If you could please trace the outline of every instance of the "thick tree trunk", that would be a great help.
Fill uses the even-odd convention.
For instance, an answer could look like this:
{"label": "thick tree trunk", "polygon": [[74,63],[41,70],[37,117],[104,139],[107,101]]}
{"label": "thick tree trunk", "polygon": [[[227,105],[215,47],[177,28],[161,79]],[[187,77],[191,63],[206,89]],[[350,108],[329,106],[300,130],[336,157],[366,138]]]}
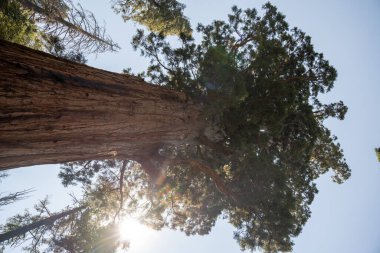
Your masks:
{"label": "thick tree trunk", "polygon": [[32,230],[33,230],[42,226],[46,226],[51,225],[57,220],[67,216],[70,215],[74,214],[80,211],[86,207],[84,206],[80,207],[79,207],[59,213],[60,214],[53,215],[44,219],[22,226],[11,231],[0,234],[0,243],[6,241],[15,237],[21,236]]}
{"label": "thick tree trunk", "polygon": [[0,170],[24,166],[81,160],[119,158],[135,160],[143,163],[151,155],[155,155],[159,146],[164,143],[176,143],[194,140],[205,124],[201,118],[201,106],[188,101],[184,94],[162,87],[151,85],[136,77],[108,72],[54,57],[45,53],[4,41],[0,41]]}

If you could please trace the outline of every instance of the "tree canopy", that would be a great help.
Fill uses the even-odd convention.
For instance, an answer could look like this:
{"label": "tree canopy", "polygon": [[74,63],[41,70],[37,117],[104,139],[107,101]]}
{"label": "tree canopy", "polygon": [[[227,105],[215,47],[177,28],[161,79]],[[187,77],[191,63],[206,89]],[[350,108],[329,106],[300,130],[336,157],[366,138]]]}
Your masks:
{"label": "tree canopy", "polygon": [[1,1],[0,10],[0,38],[9,41],[28,46],[32,48],[41,49],[42,45],[38,28],[35,22],[28,17],[32,14],[27,10],[23,10],[18,2],[14,1],[10,2],[5,1]]}
{"label": "tree canopy", "polygon": [[83,196],[79,199],[73,195],[73,204],[58,212],[50,211],[48,199],[40,200],[34,207],[34,211],[26,210],[21,214],[8,218],[6,223],[0,227],[0,246],[8,246],[12,247],[23,246],[23,250],[30,252],[101,252],[117,252],[121,249],[129,248],[129,242],[122,239],[120,235],[120,223],[126,215],[132,215],[141,209],[146,210],[147,198],[149,182],[137,163],[129,161],[110,160],[94,161],[75,162],[63,164],[60,176],[65,186],[80,183],[83,189]]}
{"label": "tree canopy", "polygon": [[189,20],[184,16],[183,11],[186,6],[175,0],[139,0],[135,1],[121,0],[113,0],[113,9],[118,13],[120,13],[125,21],[131,20],[146,26],[149,30],[167,35],[174,35],[185,34],[190,35],[192,31]]}
{"label": "tree canopy", "polygon": [[[187,234],[208,234],[219,217],[226,219],[235,227],[235,238],[243,250],[261,249],[266,252],[291,251],[293,244],[292,239],[297,236],[310,216],[310,206],[317,191],[315,179],[330,170],[334,172],[333,180],[340,184],[350,177],[350,172],[337,139],[324,125],[325,120],[332,117],[342,120],[347,110],[342,101],[325,105],[321,102],[320,95],[329,92],[333,87],[337,72],[321,54],[315,51],[309,36],[297,28],[290,28],[283,15],[270,3],[264,4],[262,17],[256,9],[242,10],[234,6],[227,22],[218,20],[209,25],[198,25],[196,30],[203,36],[199,43],[192,38],[187,20],[182,13],[184,6],[174,1],[115,1],[114,6],[124,17],[146,25],[153,32],[146,34],[140,29],[133,39],[133,46],[150,59],[150,67],[140,76],[155,84],[168,87],[185,93],[189,101],[201,105],[203,109],[202,119],[206,122],[204,129],[194,139],[172,143],[162,143],[149,158],[150,169],[144,164],[128,171],[124,170],[126,160],[86,161],[66,163],[60,175],[64,185],[80,183],[86,186],[86,196],[97,196],[92,201],[112,208],[102,208],[98,217],[109,216],[109,210],[117,216],[126,211],[133,211],[143,202],[144,209],[142,213],[144,222],[157,229],[165,227],[182,230]],[[180,47],[173,49],[165,36],[179,33]],[[69,232],[64,231],[61,238],[67,238]],[[87,219],[88,224],[94,224],[93,220]],[[127,189],[121,186],[129,182]],[[136,195],[127,197],[128,192]],[[153,22],[158,16],[159,22]]]}
{"label": "tree canopy", "polygon": [[[171,146],[171,156],[166,163],[167,176],[172,174],[174,178],[167,181],[171,189],[189,189],[178,192],[188,205],[204,206],[205,216],[197,215],[198,221],[191,224],[203,224],[193,231],[200,233],[210,230],[219,214],[223,213],[236,228],[235,237],[243,249],[261,248],[268,252],[277,251],[290,251],[293,237],[297,236],[310,215],[309,207],[317,191],[314,180],[329,170],[334,171],[333,181],[341,183],[351,175],[337,140],[323,124],[327,117],[344,118],[347,108],[341,101],[326,105],[320,102],[319,95],[331,91],[338,72],[324,58],[322,53],[315,52],[310,37],[297,28],[289,28],[284,16],[272,5],[268,3],[263,6],[264,14],[260,17],[256,9],[242,10],[234,6],[227,22],[215,21],[210,25],[199,25],[197,29],[202,35],[202,40],[198,45],[190,36],[181,36],[181,48],[172,48],[163,35],[152,33],[146,35],[140,30],[133,40],[133,45],[152,61],[144,77],[158,85],[165,85],[185,92],[190,97],[205,104],[204,116],[213,127],[200,134],[197,143],[184,146]],[[221,180],[224,187],[206,187],[205,167],[213,170]],[[190,187],[202,184],[198,191]]]}

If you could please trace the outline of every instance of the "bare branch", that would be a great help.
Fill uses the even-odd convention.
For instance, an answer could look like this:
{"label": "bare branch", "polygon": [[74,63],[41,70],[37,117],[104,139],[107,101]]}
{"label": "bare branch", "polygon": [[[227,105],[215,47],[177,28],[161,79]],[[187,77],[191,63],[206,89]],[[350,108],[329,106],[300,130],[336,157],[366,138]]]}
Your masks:
{"label": "bare branch", "polygon": [[10,204],[11,204],[19,200],[21,200],[26,198],[28,197],[27,193],[28,194],[34,191],[32,188],[18,192],[12,193],[11,193],[3,197],[2,198],[0,193],[0,206],[4,206]]}
{"label": "bare branch", "polygon": [[76,50],[91,53],[99,53],[107,51],[116,51],[120,47],[115,43],[113,42],[109,36],[105,35],[105,28],[100,26],[99,25],[93,14],[83,9],[79,3],[77,8],[70,0],[63,0],[61,5],[57,6],[49,1],[44,2],[27,0],[20,0],[22,6],[34,12],[37,16],[36,20],[43,25],[45,32],[51,36],[59,36],[65,46],[75,51]]}

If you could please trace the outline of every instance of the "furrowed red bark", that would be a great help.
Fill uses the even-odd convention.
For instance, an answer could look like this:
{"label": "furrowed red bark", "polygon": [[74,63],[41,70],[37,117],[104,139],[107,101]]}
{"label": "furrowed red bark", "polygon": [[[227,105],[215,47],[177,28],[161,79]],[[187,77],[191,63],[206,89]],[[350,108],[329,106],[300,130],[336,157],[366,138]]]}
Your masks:
{"label": "furrowed red bark", "polygon": [[158,147],[164,143],[179,143],[193,140],[206,124],[201,116],[201,106],[187,100],[185,94],[162,87],[151,85],[136,77],[106,71],[75,63],[18,45],[0,40],[0,170],[32,165],[84,160],[115,158],[129,159],[144,163],[146,157],[156,154]]}

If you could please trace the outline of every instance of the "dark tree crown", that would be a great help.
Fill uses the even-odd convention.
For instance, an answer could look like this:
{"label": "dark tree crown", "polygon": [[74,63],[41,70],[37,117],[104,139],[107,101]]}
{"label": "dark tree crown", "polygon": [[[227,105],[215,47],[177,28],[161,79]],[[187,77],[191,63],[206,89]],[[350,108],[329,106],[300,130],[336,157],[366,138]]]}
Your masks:
{"label": "dark tree crown", "polygon": [[[198,144],[182,153],[183,147],[177,147],[175,159],[201,160],[222,178],[225,189],[220,191],[228,198],[223,200],[211,192],[194,193],[178,192],[183,198],[200,205],[214,204],[197,224],[204,224],[196,233],[208,231],[222,212],[237,229],[235,236],[243,249],[261,248],[268,252],[281,251],[290,251],[293,243],[291,238],[297,236],[310,215],[309,207],[317,191],[314,180],[329,170],[334,170],[334,181],[341,183],[351,175],[337,140],[323,124],[324,120],[329,117],[343,118],[348,108],[342,103],[322,104],[318,97],[332,89],[337,73],[321,53],[316,53],[309,37],[298,28],[290,29],[283,15],[268,2],[264,7],[264,13],[261,18],[255,9],[243,10],[233,7],[228,22],[215,21],[210,25],[199,25],[196,30],[202,34],[202,40],[198,45],[191,36],[180,36],[181,47],[173,49],[162,34],[138,32],[133,41],[134,47],[140,49],[142,54],[151,60],[145,77],[153,82],[186,92],[190,98],[203,103],[205,107],[204,117],[212,126],[212,133],[201,133]],[[182,171],[181,180],[166,182],[176,189],[188,188],[192,185],[208,185],[201,179],[190,175],[195,163],[183,163],[169,166],[168,171]]]}

